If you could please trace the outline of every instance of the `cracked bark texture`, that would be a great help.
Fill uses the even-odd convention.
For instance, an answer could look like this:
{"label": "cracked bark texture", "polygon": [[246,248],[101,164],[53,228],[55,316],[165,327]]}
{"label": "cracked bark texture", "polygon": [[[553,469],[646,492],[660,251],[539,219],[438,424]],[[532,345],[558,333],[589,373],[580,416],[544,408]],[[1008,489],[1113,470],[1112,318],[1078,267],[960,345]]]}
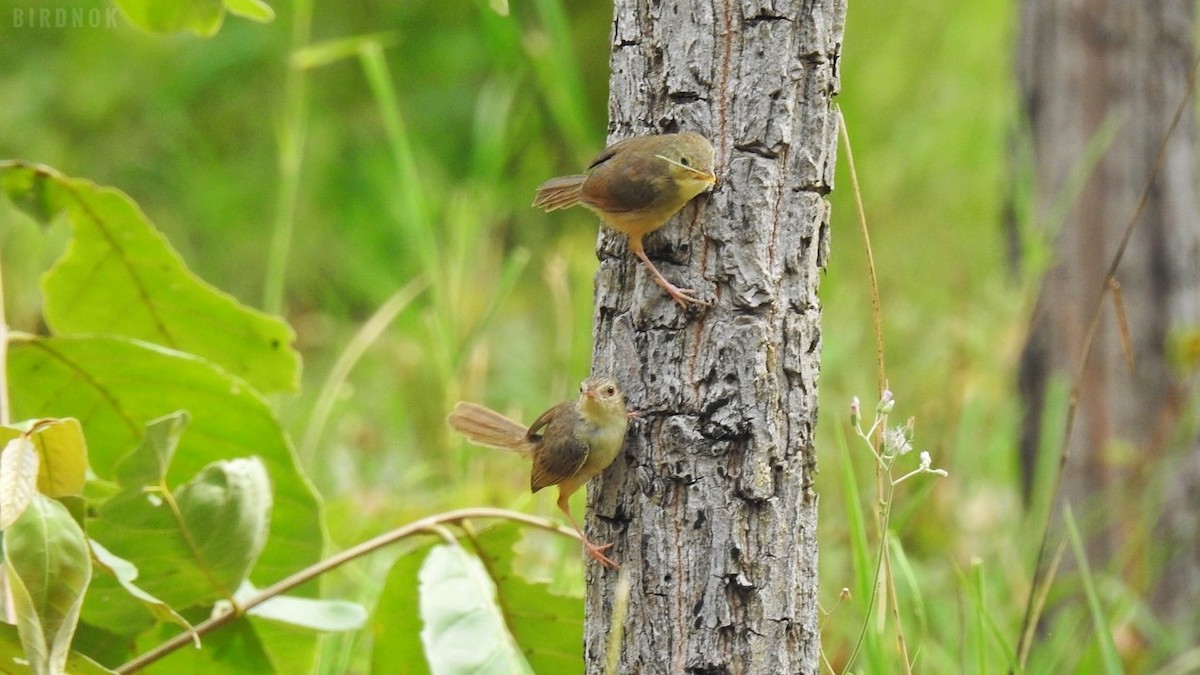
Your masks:
{"label": "cracked bark texture", "polygon": [[[1190,0],[1024,0],[1017,66],[1023,104],[1032,137],[1036,224],[1059,229],[1053,248],[1058,264],[1045,278],[1021,363],[1020,384],[1026,410],[1020,445],[1028,492],[1036,460],[1047,388],[1053,376],[1074,379],[1080,371],[1084,334],[1103,288],[1105,274],[1151,172],[1180,102],[1186,95],[1194,57],[1194,3]],[[1133,368],[1127,364],[1111,302],[1106,298],[1097,339],[1083,375],[1069,458],[1063,470],[1062,497],[1071,502],[1081,522],[1094,524],[1088,548],[1093,569],[1102,569],[1107,561],[1122,560],[1129,571],[1141,565],[1137,529],[1161,516],[1155,534],[1168,558],[1161,574],[1143,572],[1129,582],[1147,591],[1165,618],[1196,625],[1200,594],[1200,442],[1179,438],[1179,424],[1188,410],[1187,385],[1172,369],[1167,355],[1171,331],[1200,324],[1200,205],[1196,185],[1196,140],[1194,107],[1189,101],[1180,124],[1167,142],[1163,164],[1117,273],[1130,334]],[[1147,468],[1171,466],[1163,485]]]}
{"label": "cracked bark texture", "polygon": [[[589,537],[614,544],[611,551],[631,585],[618,673],[816,673],[819,657],[814,433],[821,338],[818,282],[828,254],[829,206],[826,196],[832,187],[838,126],[832,99],[839,87],[838,65],[845,12],[844,0],[734,0],[696,1],[615,0],[612,38],[609,141],[645,133],[699,131],[711,139],[716,151],[717,189],[696,199],[646,242],[648,253],[668,278],[714,304],[682,311],[653,282],[619,235],[603,230],[598,243],[600,266],[596,276],[593,371],[615,375],[637,413],[621,456],[589,489]],[[588,564],[585,646],[589,673],[604,672],[619,574]]]}

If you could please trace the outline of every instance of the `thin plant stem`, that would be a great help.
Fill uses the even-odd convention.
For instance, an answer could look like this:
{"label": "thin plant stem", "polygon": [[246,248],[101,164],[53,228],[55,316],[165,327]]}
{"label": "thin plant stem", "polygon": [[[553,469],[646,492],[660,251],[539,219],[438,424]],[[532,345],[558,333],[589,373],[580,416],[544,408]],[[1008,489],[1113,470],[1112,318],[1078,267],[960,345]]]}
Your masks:
{"label": "thin plant stem", "polygon": [[[871,594],[867,601],[867,606],[865,612],[868,616],[875,606],[880,586],[879,580],[883,572],[887,546],[881,546],[876,562],[875,581],[871,587]],[[861,649],[866,637],[870,622],[868,617],[863,624],[853,650],[846,660],[843,672],[848,672]],[[889,498],[881,504],[883,513],[882,518],[885,527],[890,517],[890,510],[891,502]]]}
{"label": "thin plant stem", "polygon": [[11,421],[10,401],[9,396],[7,374],[7,354],[9,338],[9,329],[6,318],[2,268],[0,270],[0,425],[8,425]]}
{"label": "thin plant stem", "polygon": [[344,348],[326,377],[315,402],[302,438],[300,456],[306,464],[312,460],[330,416],[338,394],[350,373],[368,349],[405,308],[428,287],[428,280],[417,277],[391,295],[361,327]]}
{"label": "thin plant stem", "polygon": [[[3,271],[0,267],[0,424],[7,425],[11,422],[10,402],[7,375],[7,358],[9,338],[9,330],[6,317],[3,283]],[[13,602],[7,580],[7,574],[0,574],[0,596],[3,602],[3,611],[6,622],[10,624],[15,624],[17,620],[15,606]]]}
{"label": "thin plant stem", "polygon": [[[276,202],[276,212],[266,266],[263,296],[263,308],[267,313],[278,314],[282,311],[287,262],[294,231],[303,156],[307,134],[307,76],[303,68],[289,59],[286,66],[283,113],[279,135],[278,166],[280,186]],[[293,0],[292,53],[300,51],[308,45],[312,21],[312,0]]]}
{"label": "thin plant stem", "polygon": [[[882,459],[884,436],[887,425],[886,414],[877,419],[866,436],[876,459],[876,491],[879,506],[876,519],[880,543],[875,582],[872,586],[872,595],[868,602],[868,616],[873,605],[879,608],[881,629],[885,619],[887,606],[891,608],[896,627],[896,639],[903,660],[905,673],[912,673],[904,634],[887,543],[887,534],[895,485],[891,478],[890,470]],[[882,400],[887,384],[882,309],[875,263],[861,190],[846,122],[839,109],[839,132],[846,158],[866,260],[876,352],[878,400]],[[869,620],[864,622],[863,628],[847,666],[852,663],[865,638]],[[890,596],[886,602],[874,605],[881,590]],[[873,435],[875,439],[873,443],[869,440]]]}
{"label": "thin plant stem", "polygon": [[867,220],[848,131],[844,117],[839,110],[839,131],[845,152],[848,172],[851,180],[852,192],[855,198],[856,209],[866,257],[873,324],[875,334],[877,367],[877,393],[881,396],[887,386],[882,321],[882,311],[875,265]]}

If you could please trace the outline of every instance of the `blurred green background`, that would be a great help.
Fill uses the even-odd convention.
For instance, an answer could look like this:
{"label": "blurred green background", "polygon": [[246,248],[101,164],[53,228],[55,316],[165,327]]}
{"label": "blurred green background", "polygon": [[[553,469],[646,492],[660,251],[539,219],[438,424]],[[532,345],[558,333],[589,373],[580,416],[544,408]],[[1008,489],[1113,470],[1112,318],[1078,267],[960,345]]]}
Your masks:
{"label": "blurred green background", "polygon": [[[527,496],[528,467],[506,455],[470,448],[448,434],[442,419],[454,400],[476,399],[527,419],[569,394],[588,370],[596,219],[583,211],[545,215],[529,207],[534,187],[546,177],[575,171],[604,144],[606,124],[610,3],[544,0],[504,3],[409,0],[405,2],[317,3],[307,39],[292,5],[276,5],[277,21],[261,25],[230,16],[215,38],[146,35],[128,27],[20,27],[0,14],[0,156],[40,162],[131,194],[202,278],[260,308],[272,283],[282,283],[284,314],[296,329],[306,365],[303,391],[276,403],[328,508],[330,531],[338,548],[419,516],[466,505],[498,504],[554,517],[553,495]],[[909,481],[898,492],[892,526],[906,549],[912,578],[900,586],[910,612],[909,637],[936,671],[957,659],[962,629],[960,579],[982,565],[995,576],[988,589],[1003,631],[1014,643],[1037,538],[1012,546],[1024,523],[1016,477],[1014,372],[1032,285],[1007,269],[1002,222],[1010,183],[1007,147],[1018,120],[1011,69],[1016,6],[1000,0],[855,0],[849,4],[838,101],[848,123],[872,235],[883,303],[889,383],[898,401],[893,422],[916,416],[916,441],[951,478]],[[826,653],[844,659],[862,622],[861,599],[838,602],[840,588],[854,586],[846,510],[873,506],[846,502],[843,442],[851,397],[875,400],[875,358],[864,250],[842,150],[832,222],[832,256],[820,290],[825,311],[819,427],[822,595]],[[39,331],[37,278],[62,249],[66,228],[43,232],[13,219],[4,206],[1,234],[8,317],[18,329]],[[386,299],[420,275],[429,285],[367,349],[344,383],[331,389],[325,379],[355,334]],[[294,223],[283,277],[268,263],[280,220]],[[320,391],[335,393],[328,426],[308,430]],[[874,479],[869,455],[852,444],[854,468],[867,496]],[[302,160],[292,183],[280,148],[303,136]],[[579,575],[575,551],[567,547],[556,560],[568,574]],[[36,3],[38,7],[104,8],[97,0]]]}

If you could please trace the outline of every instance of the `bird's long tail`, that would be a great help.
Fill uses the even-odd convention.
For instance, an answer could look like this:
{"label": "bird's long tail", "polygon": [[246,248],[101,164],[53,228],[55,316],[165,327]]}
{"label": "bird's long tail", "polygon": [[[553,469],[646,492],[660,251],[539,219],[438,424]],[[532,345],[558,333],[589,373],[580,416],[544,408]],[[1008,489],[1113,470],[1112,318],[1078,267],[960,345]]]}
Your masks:
{"label": "bird's long tail", "polygon": [[521,454],[528,454],[527,428],[519,423],[486,407],[468,402],[459,402],[447,418],[448,424],[456,431],[464,436],[471,442],[479,445],[517,452]]}
{"label": "bird's long tail", "polygon": [[586,175],[572,175],[553,178],[545,182],[538,187],[533,206],[548,211],[552,211],[570,207],[580,203],[581,189]]}

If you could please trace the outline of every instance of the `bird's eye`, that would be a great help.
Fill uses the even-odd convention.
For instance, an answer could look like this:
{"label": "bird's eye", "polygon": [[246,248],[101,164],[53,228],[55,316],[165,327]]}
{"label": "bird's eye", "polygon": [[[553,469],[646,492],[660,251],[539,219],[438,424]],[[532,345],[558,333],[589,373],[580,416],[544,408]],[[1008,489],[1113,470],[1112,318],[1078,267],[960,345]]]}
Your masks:
{"label": "bird's eye", "polygon": [[608,396],[614,396],[616,392],[614,385],[610,385],[605,388],[605,394]]}
{"label": "bird's eye", "polygon": [[690,161],[686,156],[682,156],[679,161],[679,163],[686,167],[690,167],[691,166],[691,162]]}

